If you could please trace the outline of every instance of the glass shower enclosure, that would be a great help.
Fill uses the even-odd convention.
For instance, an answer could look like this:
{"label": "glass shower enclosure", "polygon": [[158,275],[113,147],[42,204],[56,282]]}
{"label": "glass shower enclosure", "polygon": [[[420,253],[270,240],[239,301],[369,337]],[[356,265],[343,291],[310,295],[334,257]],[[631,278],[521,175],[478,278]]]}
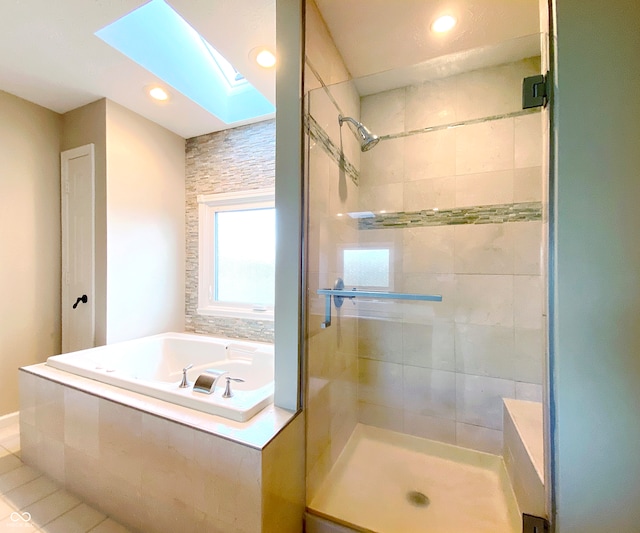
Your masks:
{"label": "glass shower enclosure", "polygon": [[[431,520],[452,520],[450,531],[486,531],[471,524],[459,524],[436,504],[444,490],[452,502],[472,498],[461,486],[478,486],[478,493],[501,493],[483,504],[503,521],[487,525],[493,531],[517,531],[518,519],[503,472],[503,399],[542,402],[545,345],[544,296],[543,144],[545,115],[539,108],[522,110],[521,91],[523,78],[541,73],[539,34],[406,69],[327,85],[309,61],[307,67],[320,85],[305,97],[306,156],[307,272],[305,401],[307,417],[307,506],[310,514],[362,531],[421,531],[404,519],[424,524]],[[370,495],[354,500],[349,483],[392,491],[379,501]],[[442,470],[430,461],[438,459],[464,465],[465,473]],[[470,469],[482,464],[496,476],[474,481]],[[398,517],[378,516],[377,508],[398,507]],[[442,483],[461,474],[466,481],[445,490]]]}

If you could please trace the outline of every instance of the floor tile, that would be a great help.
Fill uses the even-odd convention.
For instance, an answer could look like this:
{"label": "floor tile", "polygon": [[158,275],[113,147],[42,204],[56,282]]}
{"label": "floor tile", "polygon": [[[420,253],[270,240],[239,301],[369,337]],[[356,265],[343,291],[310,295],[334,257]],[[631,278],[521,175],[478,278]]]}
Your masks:
{"label": "floor tile", "polygon": [[130,530],[126,528],[120,524],[109,518],[108,518],[99,524],[94,528],[90,530],[90,533],[130,533]]}
{"label": "floor tile", "polygon": [[16,510],[11,504],[11,502],[6,499],[3,494],[0,497],[0,519],[8,517],[12,512]]}
{"label": "floor tile", "polygon": [[0,476],[23,465],[22,461],[17,457],[8,451],[3,448],[0,451]]}
{"label": "floor tile", "polygon": [[5,449],[14,454],[19,454],[20,450],[20,437],[19,433],[9,437],[3,438],[0,442],[0,446]]}
{"label": "floor tile", "polygon": [[54,482],[45,476],[39,477],[3,494],[4,499],[12,506],[16,509],[22,509],[26,507],[56,491],[58,487]]}
{"label": "floor tile", "polygon": [[10,533],[10,532],[23,533],[29,533],[38,531],[37,526],[32,521],[31,517],[28,512],[20,511],[13,511],[10,515],[0,520],[0,531]]}
{"label": "floor tile", "polygon": [[79,499],[62,489],[60,489],[27,507],[23,509],[31,514],[33,523],[38,526],[42,526],[49,523],[82,503]]}
{"label": "floor tile", "polygon": [[82,503],[41,528],[42,531],[48,533],[85,533],[95,527],[106,518],[105,515],[95,510],[84,503]]}
{"label": "floor tile", "polygon": [[4,494],[42,475],[40,472],[28,466],[21,463],[21,466],[1,475],[0,476],[0,491]]}
{"label": "floor tile", "polygon": [[79,499],[62,488],[57,483],[33,468],[23,463],[20,458],[20,444],[19,423],[12,426],[0,428],[0,532],[23,533],[37,532],[44,533],[125,533],[130,533],[130,530],[84,503]]}

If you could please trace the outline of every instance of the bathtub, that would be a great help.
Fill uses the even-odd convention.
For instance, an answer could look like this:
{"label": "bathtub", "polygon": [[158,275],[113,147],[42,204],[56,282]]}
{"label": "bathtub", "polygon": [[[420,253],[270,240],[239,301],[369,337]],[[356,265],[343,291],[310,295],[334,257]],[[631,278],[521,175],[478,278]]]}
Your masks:
{"label": "bathtub", "polygon": [[[184,333],[165,333],[157,335],[95,348],[49,357],[45,365],[61,370],[179,405],[240,422],[246,421],[272,402],[274,387],[274,360],[273,345],[261,343],[210,337]],[[225,376],[240,378],[245,382],[232,382],[233,398],[222,398],[226,381],[223,376],[217,383],[212,395],[193,391],[193,384],[199,375],[209,369],[228,372]],[[182,378],[182,368],[193,365],[187,372],[189,388],[178,388]]]}

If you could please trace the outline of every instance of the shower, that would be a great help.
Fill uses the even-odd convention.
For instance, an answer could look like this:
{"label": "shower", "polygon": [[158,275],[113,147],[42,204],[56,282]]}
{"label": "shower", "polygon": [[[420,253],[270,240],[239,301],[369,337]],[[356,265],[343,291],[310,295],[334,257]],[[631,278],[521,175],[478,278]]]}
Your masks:
{"label": "shower", "polygon": [[379,136],[374,134],[366,127],[361,123],[350,117],[345,117],[339,114],[339,123],[341,127],[344,121],[350,122],[356,126],[357,137],[358,137],[361,147],[361,151],[364,152],[373,148],[380,140]]}
{"label": "shower", "polygon": [[[346,80],[336,76],[333,64],[323,64],[324,76],[336,83],[322,84],[309,66],[311,90],[305,95],[305,175],[306,203],[305,310],[306,508],[307,532],[341,531],[507,533],[523,532],[522,512],[538,517],[546,516],[544,402],[546,270],[541,257],[546,245],[544,216],[546,120],[540,109],[522,110],[519,80],[543,70],[540,34],[500,42],[500,49],[516,54],[507,58],[483,46],[460,55],[480,58],[485,67],[456,60],[436,80],[426,68],[406,57],[398,69]],[[334,47],[318,40],[307,49],[317,57]],[[524,411],[530,418],[526,436],[515,428]],[[484,244],[503,235],[511,236],[493,248]],[[536,472],[523,483],[519,469]],[[451,61],[448,56],[438,56],[432,66]],[[518,179],[527,172],[527,190]],[[385,140],[380,151],[371,148]],[[319,18],[317,32],[325,31]]]}

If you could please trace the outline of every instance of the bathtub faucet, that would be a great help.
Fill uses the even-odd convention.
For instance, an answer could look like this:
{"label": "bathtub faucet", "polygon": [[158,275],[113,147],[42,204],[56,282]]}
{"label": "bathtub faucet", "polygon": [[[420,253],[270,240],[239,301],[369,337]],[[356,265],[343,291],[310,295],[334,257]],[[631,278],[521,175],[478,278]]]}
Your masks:
{"label": "bathtub faucet", "polygon": [[223,375],[228,374],[228,371],[223,371],[212,369],[207,369],[205,373],[200,375],[197,379],[193,387],[194,392],[199,392],[207,394],[213,393],[217,382]]}
{"label": "bathtub faucet", "polygon": [[179,386],[179,388],[187,388],[189,387],[189,383],[187,379],[187,370],[188,370],[193,367],[193,364],[189,364],[189,365],[184,368],[183,368],[182,372],[183,372],[182,380]]}

